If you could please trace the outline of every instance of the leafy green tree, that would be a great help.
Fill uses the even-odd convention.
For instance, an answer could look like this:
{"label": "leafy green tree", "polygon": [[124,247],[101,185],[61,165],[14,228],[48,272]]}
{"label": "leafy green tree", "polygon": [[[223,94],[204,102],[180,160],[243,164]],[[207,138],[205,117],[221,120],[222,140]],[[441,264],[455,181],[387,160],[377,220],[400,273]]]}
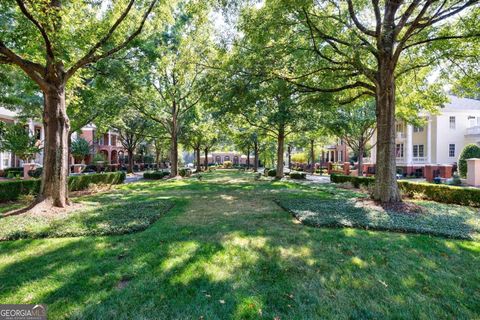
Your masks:
{"label": "leafy green tree", "polygon": [[8,151],[14,154],[23,161],[27,162],[34,158],[36,154],[40,152],[39,142],[31,132],[29,132],[25,125],[21,123],[14,124],[4,124],[0,130],[0,151]]}
{"label": "leafy green tree", "polygon": [[110,5],[102,6],[102,2],[68,1],[36,1],[16,0],[16,1],[0,1],[0,63],[15,66],[37,84],[44,96],[43,118],[45,130],[45,147],[44,166],[41,189],[37,201],[42,201],[54,206],[64,207],[69,203],[67,190],[68,166],[68,135],[70,127],[66,106],[66,87],[78,80],[79,70],[111,56],[125,48],[140,34],[148,17],[156,4],[156,0],[148,1],[116,1]]}
{"label": "leafy green tree", "polygon": [[74,140],[73,140],[71,144],[71,154],[76,161],[80,162],[84,160],[86,156],[87,156],[91,153],[92,149],[90,143],[83,138],[78,138]]}
{"label": "leafy green tree", "polygon": [[[367,96],[375,97],[378,128],[377,155],[378,159],[375,189],[375,198],[384,202],[395,202],[401,200],[396,178],[395,147],[395,118],[397,109],[398,79],[420,79],[421,92],[426,92],[425,75],[420,72],[442,66],[447,57],[453,58],[446,49],[454,47],[458,43],[478,37],[478,20],[470,13],[478,9],[476,0],[450,1],[354,1],[309,1],[284,0],[265,3],[256,15],[256,19],[247,21],[263,32],[257,38],[271,38],[268,48],[270,52],[269,56],[282,58],[269,60],[272,65],[273,75],[297,85],[300,91],[306,94],[336,94],[339,103],[348,103]],[[419,100],[412,105],[414,111],[421,104]],[[411,86],[412,81],[406,81],[405,86]],[[461,19],[456,15],[465,12]]]}
{"label": "leafy green tree", "polygon": [[373,146],[368,144],[376,131],[376,123],[375,106],[374,101],[368,101],[360,104],[361,105],[344,106],[331,113],[324,118],[323,122],[325,126],[332,134],[345,141],[348,146],[354,151],[358,158],[358,175],[362,176],[363,157],[365,153],[370,150]]}
{"label": "leafy green tree", "polygon": [[467,176],[467,159],[474,158],[480,158],[480,147],[474,144],[468,144],[470,145],[465,146],[460,155],[458,165],[459,173],[462,178],[466,178]]}

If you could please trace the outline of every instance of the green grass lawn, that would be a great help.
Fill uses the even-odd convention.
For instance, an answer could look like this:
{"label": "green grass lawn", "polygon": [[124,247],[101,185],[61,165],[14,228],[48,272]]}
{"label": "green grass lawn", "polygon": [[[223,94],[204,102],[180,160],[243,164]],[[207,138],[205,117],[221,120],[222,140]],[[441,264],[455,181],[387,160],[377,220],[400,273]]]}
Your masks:
{"label": "green grass lawn", "polygon": [[330,185],[309,186],[285,182],[255,181],[252,174],[230,172],[205,173],[203,182],[194,178],[186,180],[142,182],[122,186],[108,194],[81,198],[87,202],[105,198],[99,209],[108,203],[129,205],[130,211],[143,201],[170,201],[176,205],[144,231],[124,235],[0,241],[0,303],[44,303],[48,305],[50,319],[272,319],[325,319],[471,319],[480,318],[480,242],[421,235],[351,229],[313,228],[300,223],[275,203],[276,199],[291,198],[347,201],[356,195],[351,191],[340,190]]}

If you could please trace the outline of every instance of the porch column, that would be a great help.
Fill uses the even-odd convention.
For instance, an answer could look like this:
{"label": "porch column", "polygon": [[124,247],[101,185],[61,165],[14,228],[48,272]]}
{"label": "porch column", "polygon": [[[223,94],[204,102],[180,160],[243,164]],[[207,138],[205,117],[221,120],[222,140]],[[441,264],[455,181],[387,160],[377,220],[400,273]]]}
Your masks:
{"label": "porch column", "polygon": [[430,164],[431,164],[432,159],[431,161],[431,120],[429,116],[427,119],[427,147],[426,145],[427,151],[427,163]]}
{"label": "porch column", "polygon": [[3,170],[3,152],[0,152],[0,170]]}
{"label": "porch column", "polygon": [[413,127],[411,124],[407,124],[406,133],[406,141],[404,153],[405,158],[405,163],[408,165],[412,164],[413,160]]}
{"label": "porch column", "polygon": [[35,130],[33,120],[30,120],[28,124],[29,134],[30,136],[34,136],[35,134]]}
{"label": "porch column", "polygon": [[111,146],[111,135],[109,131],[107,135],[108,135],[108,146]]}

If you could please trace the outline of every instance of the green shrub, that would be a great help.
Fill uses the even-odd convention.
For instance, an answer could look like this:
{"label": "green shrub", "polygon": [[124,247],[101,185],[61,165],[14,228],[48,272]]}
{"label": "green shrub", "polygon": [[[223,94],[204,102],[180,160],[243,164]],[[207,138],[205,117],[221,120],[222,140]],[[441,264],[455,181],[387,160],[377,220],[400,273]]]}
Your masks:
{"label": "green shrub", "polygon": [[183,168],[179,170],[179,175],[182,177],[187,177],[191,176],[192,172],[191,169],[187,168]]}
{"label": "green shrub", "polygon": [[419,195],[424,198],[430,200],[443,203],[480,207],[480,189],[474,188],[467,188],[455,186],[431,184],[427,183],[418,183],[407,181],[398,181],[399,187],[405,195],[412,197],[415,195]]}
{"label": "green shrub", "polygon": [[355,188],[359,188],[361,186],[368,186],[374,183],[375,182],[374,178],[370,177],[361,177],[351,176],[336,174],[331,174],[330,177],[331,182],[337,183],[341,183],[350,182]]}
{"label": "green shrub", "polygon": [[[402,181],[397,181],[401,192],[408,197],[413,197],[417,195],[425,199],[442,203],[463,205],[468,206],[480,207],[480,189],[474,188],[467,188],[454,186],[433,184],[429,183],[415,183],[415,182],[400,180]],[[338,183],[350,182],[357,188],[361,185],[368,186],[374,183],[375,181],[373,177],[356,177],[343,175],[333,174],[331,176],[331,182]]]}
{"label": "green shrub", "polygon": [[270,169],[269,171],[268,169],[267,176],[271,177],[275,177],[277,172],[276,173],[276,169]]}
{"label": "green shrub", "polygon": [[40,178],[42,174],[43,170],[43,168],[37,168],[33,170],[30,170],[28,171],[28,175],[33,178]]}
{"label": "green shrub", "polygon": [[111,173],[105,173],[71,176],[69,177],[68,186],[69,191],[75,191],[87,189],[90,184],[111,184],[109,185],[119,184],[123,183],[127,175],[123,172],[115,172]]}
{"label": "green shrub", "polygon": [[145,172],[143,176],[145,179],[149,179],[156,180],[162,179],[167,176],[169,175],[169,173],[164,171],[155,171],[153,172]]}
{"label": "green shrub", "polygon": [[[31,180],[21,180],[0,182],[0,202],[17,200],[21,196],[30,194],[35,195],[39,193],[41,182],[39,179],[33,179]],[[70,176],[68,182],[68,187],[69,191],[85,190],[91,184],[122,184],[126,177],[125,172],[117,172],[113,173],[92,174],[86,175]]]}
{"label": "green shrub", "polygon": [[291,179],[306,179],[306,173],[302,172],[290,172],[290,174],[289,175]]}
{"label": "green shrub", "polygon": [[467,174],[467,161],[465,160],[472,158],[480,158],[480,147],[474,144],[470,144],[466,146],[465,146],[460,156],[458,164],[460,175],[462,178],[466,178]]}
{"label": "green shrub", "polygon": [[41,180],[22,180],[8,181],[0,182],[0,202],[16,200],[23,195],[34,194],[38,194],[40,188]]}

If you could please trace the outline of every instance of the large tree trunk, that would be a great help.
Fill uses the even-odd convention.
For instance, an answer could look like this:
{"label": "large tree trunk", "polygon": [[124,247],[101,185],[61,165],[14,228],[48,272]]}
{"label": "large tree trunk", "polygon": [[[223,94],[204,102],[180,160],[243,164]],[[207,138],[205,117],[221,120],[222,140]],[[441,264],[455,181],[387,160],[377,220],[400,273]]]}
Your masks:
{"label": "large tree trunk", "polygon": [[247,166],[247,170],[251,169],[250,168],[250,147],[248,147],[247,152],[247,164],[246,162]]}
{"label": "large tree trunk", "polygon": [[310,141],[310,145],[311,163],[311,173],[314,174],[315,172],[315,162],[314,145],[314,139],[311,139]]}
{"label": "large tree trunk", "polygon": [[128,165],[127,172],[129,173],[133,173],[134,161],[134,159],[133,150],[129,150],[131,149],[127,150],[128,158]]}
{"label": "large tree trunk", "polygon": [[290,144],[289,144],[287,148],[288,156],[288,167],[290,171],[292,167],[291,164],[291,150],[292,148]]}
{"label": "large tree trunk", "polygon": [[254,172],[258,172],[259,158],[258,141],[255,141],[254,144],[254,165],[253,170]]}
{"label": "large tree trunk", "polygon": [[196,168],[197,172],[201,172],[201,160],[200,151],[200,147],[199,147],[195,149],[196,157]]}
{"label": "large tree trunk", "polygon": [[393,72],[391,59],[380,57],[379,62],[378,83],[376,87],[376,104],[377,126],[377,156],[375,176],[376,180],[374,192],[374,198],[382,202],[397,202],[401,201],[400,191],[397,184],[396,177],[395,134],[395,81]]}
{"label": "large tree trunk", "polygon": [[[171,146],[171,154],[170,158],[171,164],[171,170],[170,177],[176,177],[178,174],[178,138],[176,134],[177,133],[173,133],[171,139],[172,137]],[[176,128],[173,129],[176,131]]]}
{"label": "large tree trunk", "polygon": [[276,174],[276,178],[280,178],[279,179],[283,178],[284,172],[283,173],[284,167],[284,150],[285,136],[284,129],[282,126],[279,131],[277,138],[277,157]]}
{"label": "large tree trunk", "polygon": [[41,189],[37,201],[44,202],[57,207],[64,207],[69,204],[67,187],[69,170],[68,160],[69,152],[69,144],[68,140],[70,127],[70,123],[66,112],[65,95],[65,87],[63,84],[59,86],[52,86],[48,91],[44,92],[44,104],[43,121],[45,133],[44,150],[44,159]]}
{"label": "large tree trunk", "polygon": [[363,176],[363,160],[364,148],[364,144],[363,139],[360,139],[359,143],[358,156],[358,176]]}
{"label": "large tree trunk", "polygon": [[209,149],[207,148],[204,149],[205,160],[204,158],[204,163],[205,171],[209,170],[208,169],[208,153]]}

